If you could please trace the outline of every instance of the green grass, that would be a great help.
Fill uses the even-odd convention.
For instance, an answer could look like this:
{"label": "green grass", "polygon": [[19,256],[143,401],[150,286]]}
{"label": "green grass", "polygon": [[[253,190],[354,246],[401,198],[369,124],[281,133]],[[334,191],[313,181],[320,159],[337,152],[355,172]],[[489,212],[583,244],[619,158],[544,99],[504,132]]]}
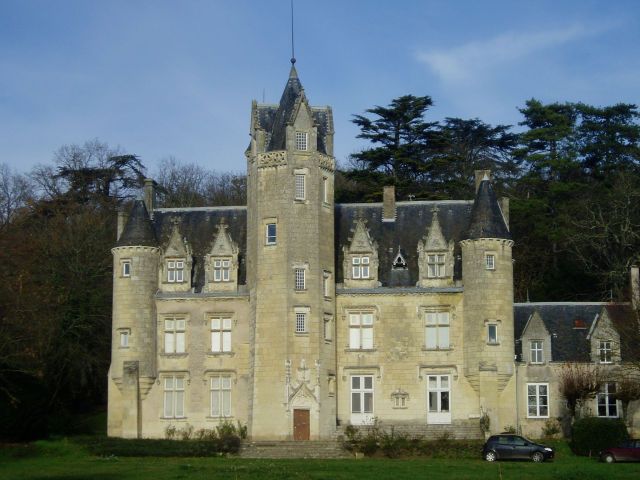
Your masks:
{"label": "green grass", "polygon": [[0,446],[0,479],[41,480],[47,479],[66,480],[91,479],[95,480],[144,479],[162,480],[167,479],[343,479],[365,478],[369,480],[416,478],[434,480],[441,479],[505,479],[526,480],[530,479],[585,480],[635,479],[640,478],[640,464],[622,464],[606,465],[589,458],[573,456],[563,442],[557,442],[558,456],[555,461],[542,464],[534,464],[530,462],[499,462],[491,464],[476,458],[389,459],[381,458],[358,460],[254,460],[234,458],[163,458],[151,457],[141,458],[99,457],[88,454],[84,447],[71,440],[61,439],[50,441],[41,441],[26,445]]}

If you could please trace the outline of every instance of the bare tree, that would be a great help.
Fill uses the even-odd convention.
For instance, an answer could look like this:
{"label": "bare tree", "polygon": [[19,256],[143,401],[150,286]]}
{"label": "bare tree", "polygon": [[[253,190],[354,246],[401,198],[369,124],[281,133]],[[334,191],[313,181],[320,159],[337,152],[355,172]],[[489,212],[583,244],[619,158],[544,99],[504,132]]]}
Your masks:
{"label": "bare tree", "polygon": [[0,225],[6,225],[12,220],[17,210],[25,206],[31,194],[31,186],[28,178],[15,172],[6,163],[0,163]]}
{"label": "bare tree", "polygon": [[597,366],[579,363],[568,363],[563,365],[558,376],[559,386],[559,392],[566,401],[572,419],[575,419],[578,409],[587,399],[592,398],[599,392],[602,384],[601,372]]}

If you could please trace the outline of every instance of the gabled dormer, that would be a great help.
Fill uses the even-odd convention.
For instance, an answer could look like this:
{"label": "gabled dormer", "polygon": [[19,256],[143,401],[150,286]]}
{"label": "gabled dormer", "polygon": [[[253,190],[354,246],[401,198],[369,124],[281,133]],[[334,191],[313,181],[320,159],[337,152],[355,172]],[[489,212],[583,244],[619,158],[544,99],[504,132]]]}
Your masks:
{"label": "gabled dormer", "polygon": [[178,225],[178,221],[174,223],[168,244],[164,250],[159,271],[159,279],[160,289],[165,292],[187,292],[191,290],[192,273],[193,259],[192,250],[186,238],[181,236]]}
{"label": "gabled dormer", "polygon": [[378,247],[376,242],[372,239],[368,230],[364,219],[360,218],[356,220],[352,236],[349,240],[349,245],[343,248],[343,268],[344,286],[347,288],[373,288],[379,286],[378,277]]}
{"label": "gabled dormer", "polygon": [[419,278],[417,286],[422,287],[426,287],[441,286],[453,284],[454,260],[454,243],[451,239],[448,243],[443,234],[438,217],[439,209],[435,205],[432,210],[432,221],[425,235],[418,244],[417,248],[418,252]]}
{"label": "gabled dormer", "polygon": [[237,245],[231,237],[228,231],[228,227],[223,218],[217,226],[217,233],[209,251],[205,258],[205,279],[204,292],[213,292],[236,291],[238,283],[238,255],[239,249]]}
{"label": "gabled dormer", "polygon": [[543,365],[547,364],[553,360],[551,353],[551,335],[538,311],[536,309],[530,316],[525,326],[520,339],[522,351],[521,361],[530,365]]}
{"label": "gabled dormer", "polygon": [[616,364],[621,361],[621,342],[620,336],[614,324],[612,312],[615,316],[616,311],[610,312],[608,307],[604,306],[592,324],[586,339],[590,342],[591,359],[594,363],[603,365]]}

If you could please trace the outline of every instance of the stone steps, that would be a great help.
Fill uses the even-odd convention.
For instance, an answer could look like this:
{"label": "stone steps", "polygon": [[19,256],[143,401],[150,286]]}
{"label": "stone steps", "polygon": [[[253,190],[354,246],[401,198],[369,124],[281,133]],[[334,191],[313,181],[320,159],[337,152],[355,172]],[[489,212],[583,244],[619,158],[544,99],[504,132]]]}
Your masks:
{"label": "stone steps", "polygon": [[256,441],[243,443],[239,452],[239,456],[243,458],[264,458],[269,459],[304,458],[315,459],[344,458],[352,458],[351,454],[343,449],[340,442],[329,440],[320,440],[316,441]]}

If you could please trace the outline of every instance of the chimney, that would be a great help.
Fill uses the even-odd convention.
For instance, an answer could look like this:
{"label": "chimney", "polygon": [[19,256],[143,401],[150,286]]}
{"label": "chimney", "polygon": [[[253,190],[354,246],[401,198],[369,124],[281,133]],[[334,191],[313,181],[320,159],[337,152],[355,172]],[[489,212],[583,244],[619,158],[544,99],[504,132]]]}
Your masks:
{"label": "chimney", "polygon": [[124,209],[120,208],[117,212],[117,233],[116,242],[120,237],[122,233],[127,222],[129,216],[128,212],[125,212]]}
{"label": "chimney", "polygon": [[631,299],[633,308],[637,310],[640,309],[640,266],[635,265],[631,267],[630,273]]}
{"label": "chimney", "polygon": [[383,209],[382,222],[395,222],[396,212],[395,191],[395,187],[392,185],[388,186],[384,186],[383,195]]}
{"label": "chimney", "polygon": [[485,179],[485,177],[489,180],[491,180],[491,170],[486,169],[488,170],[475,170],[475,192],[477,193],[481,182]]}
{"label": "chimney", "polygon": [[501,197],[500,202],[500,206],[507,229],[510,230],[509,220],[510,210],[509,212],[510,207],[509,198],[507,197]]}
{"label": "chimney", "polygon": [[156,201],[155,188],[157,184],[154,180],[150,178],[144,179],[143,196],[143,200],[146,208],[151,219],[153,219],[153,209],[154,211]]}

